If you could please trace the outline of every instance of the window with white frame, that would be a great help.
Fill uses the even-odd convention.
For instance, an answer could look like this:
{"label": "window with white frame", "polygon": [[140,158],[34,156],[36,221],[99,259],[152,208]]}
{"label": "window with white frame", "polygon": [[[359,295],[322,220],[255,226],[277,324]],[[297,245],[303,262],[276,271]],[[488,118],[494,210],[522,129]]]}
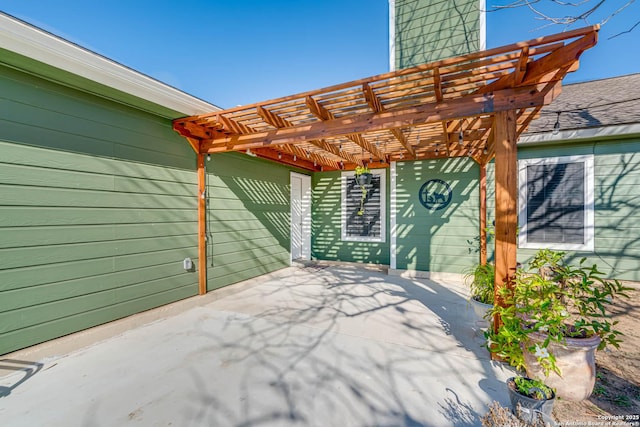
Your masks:
{"label": "window with white frame", "polygon": [[385,242],[386,209],[385,205],[386,183],[386,176],[385,169],[370,170],[373,175],[371,184],[366,186],[366,192],[363,199],[362,188],[355,182],[355,172],[342,172],[341,181],[341,239],[347,241],[376,242]]}
{"label": "window with white frame", "polygon": [[594,164],[593,155],[577,155],[562,157],[519,160],[519,186],[520,200],[519,223],[519,248],[545,248],[561,250],[594,250]]}

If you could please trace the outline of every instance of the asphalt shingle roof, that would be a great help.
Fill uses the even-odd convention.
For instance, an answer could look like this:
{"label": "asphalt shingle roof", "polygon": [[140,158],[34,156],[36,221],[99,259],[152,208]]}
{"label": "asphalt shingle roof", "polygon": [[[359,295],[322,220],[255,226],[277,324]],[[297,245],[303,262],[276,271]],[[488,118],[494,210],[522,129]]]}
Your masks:
{"label": "asphalt shingle roof", "polygon": [[559,121],[561,130],[583,129],[626,124],[640,123],[640,73],[567,85],[563,86],[562,93],[551,105],[545,106],[542,110],[539,118],[533,121],[523,136],[551,132],[552,132],[560,111]]}

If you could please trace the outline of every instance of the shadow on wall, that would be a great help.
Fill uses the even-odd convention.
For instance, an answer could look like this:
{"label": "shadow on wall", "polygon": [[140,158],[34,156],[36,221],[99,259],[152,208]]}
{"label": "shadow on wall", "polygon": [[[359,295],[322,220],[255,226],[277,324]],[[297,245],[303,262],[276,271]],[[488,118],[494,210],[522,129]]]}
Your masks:
{"label": "shadow on wall", "polygon": [[[638,153],[627,153],[619,155],[601,156],[596,155],[594,199],[595,221],[595,247],[594,252],[569,251],[565,260],[577,266],[582,258],[587,257],[586,266],[596,265],[610,277],[631,280],[640,280],[637,270],[637,255],[640,248],[640,237],[634,231],[640,217],[640,198],[633,196],[640,170]],[[551,237],[555,240],[582,244],[584,235],[583,184],[582,171],[556,167],[553,171],[556,176],[541,176],[529,183],[529,190],[533,193],[529,198],[527,215],[530,219],[528,224],[529,236]],[[568,186],[575,182],[574,188],[559,194],[555,190],[561,181]],[[554,228],[548,227],[548,223],[559,224]],[[579,195],[573,204],[571,195]],[[527,255],[536,249],[524,250]],[[577,179],[572,179],[572,174],[579,175]],[[531,200],[539,202],[531,204]]]}
{"label": "shadow on wall", "polygon": [[[405,269],[426,271],[460,273],[471,264],[478,262],[478,254],[470,250],[470,241],[479,234],[478,167],[469,158],[401,163],[398,167],[397,215],[398,245],[397,265],[399,269]],[[447,193],[447,203],[426,203],[431,195]],[[437,188],[431,192],[427,186],[434,182]]]}
{"label": "shadow on wall", "polygon": [[441,3],[435,12],[431,1],[427,2],[419,0],[396,0],[396,64],[398,69],[406,68],[450,57],[462,55],[479,50],[479,13],[477,0],[456,0]]}
{"label": "shadow on wall", "polygon": [[[236,380],[229,384],[225,395],[216,394],[208,376],[217,376],[211,365],[191,373],[195,395],[200,397],[188,412],[196,423],[206,422],[211,425],[255,426],[280,422],[289,425],[339,425],[386,425],[409,426],[476,426],[491,400],[505,401],[506,397],[502,380],[497,378],[488,354],[479,344],[472,328],[476,318],[471,310],[466,310],[467,299],[443,285],[432,281],[403,279],[348,266],[336,266],[328,268],[312,267],[298,270],[294,276],[272,281],[248,291],[265,306],[250,316],[242,314],[229,319],[222,334],[212,334],[200,323],[201,332],[210,340],[210,345],[198,353],[198,359],[206,363],[206,354],[215,354],[224,361],[220,369],[233,369]],[[230,305],[238,304],[245,298],[239,294],[236,301],[226,301]],[[476,384],[471,379],[482,378]]]}
{"label": "shadow on wall", "polygon": [[270,272],[289,265],[290,257],[290,196],[289,169],[264,161],[237,154],[225,154],[212,157],[212,161],[206,163],[210,170],[207,174],[207,194],[208,264],[214,268],[211,275],[211,284],[215,288]]}
{"label": "shadow on wall", "polygon": [[[359,242],[342,240],[342,220],[341,216],[342,206],[342,197],[341,188],[342,178],[340,172],[325,172],[315,174],[313,185],[312,220],[312,257],[316,259],[338,261],[356,262],[378,264],[389,264],[389,242],[388,185],[382,200],[386,200],[387,213],[385,219],[385,242]],[[357,194],[358,202],[361,194]]]}
{"label": "shadow on wall", "polygon": [[[637,192],[635,197],[630,196],[635,191],[640,173],[640,154],[621,154],[617,162],[618,173],[609,175],[601,184],[596,180],[595,199],[596,227],[598,227],[600,218],[607,218],[608,222],[605,228],[609,231],[623,232],[624,237],[615,240],[621,245],[619,247],[609,251],[600,247],[598,230],[596,233],[596,255],[609,258],[607,265],[611,268],[613,273],[624,273],[629,271],[630,265],[633,270],[637,272],[637,259],[640,248],[640,234],[632,232],[624,233],[625,229],[630,230],[632,226],[637,226],[640,216],[640,199]],[[623,267],[624,258],[631,259],[631,264]],[[639,275],[633,280],[640,280]],[[611,171],[601,171],[607,174]]]}
{"label": "shadow on wall", "polygon": [[289,250],[290,242],[290,202],[289,185],[284,185],[279,183],[248,178],[239,177],[221,177],[228,189],[232,191],[242,203],[247,212],[251,213],[277,241],[281,247]]}

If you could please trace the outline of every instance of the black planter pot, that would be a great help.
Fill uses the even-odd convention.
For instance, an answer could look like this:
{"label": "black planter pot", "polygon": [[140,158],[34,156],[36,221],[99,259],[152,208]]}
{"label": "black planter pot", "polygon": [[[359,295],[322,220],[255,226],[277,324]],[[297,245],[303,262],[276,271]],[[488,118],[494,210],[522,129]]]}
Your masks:
{"label": "black planter pot", "polygon": [[364,185],[370,185],[372,181],[372,176],[374,176],[370,173],[364,173],[355,176],[356,183],[361,186]]}
{"label": "black planter pot", "polygon": [[[541,415],[544,421],[552,420],[552,411],[555,400],[555,392],[551,399],[541,400],[536,399],[520,394],[517,390],[514,377],[510,377],[506,382],[512,408],[512,412],[519,417],[523,422],[534,423]],[[519,404],[521,409],[519,415],[517,409]]]}

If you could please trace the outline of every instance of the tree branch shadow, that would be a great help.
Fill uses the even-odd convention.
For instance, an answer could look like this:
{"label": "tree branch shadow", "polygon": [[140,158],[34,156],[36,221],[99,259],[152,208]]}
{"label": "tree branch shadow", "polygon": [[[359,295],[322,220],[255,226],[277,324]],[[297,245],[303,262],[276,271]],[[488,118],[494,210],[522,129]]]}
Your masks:
{"label": "tree branch shadow", "polygon": [[[333,266],[325,269],[299,270],[295,276],[248,290],[265,302],[265,307],[250,313],[234,313],[228,317],[221,334],[213,334],[203,325],[200,331],[211,343],[201,354],[214,354],[223,359],[222,369],[238,369],[238,377],[227,387],[236,400],[215,395],[210,384],[194,371],[191,375],[197,399],[192,412],[194,420],[217,425],[249,426],[270,425],[319,425],[329,419],[344,425],[383,426],[479,425],[479,408],[494,399],[501,382],[492,370],[488,353],[475,341],[472,327],[476,319],[459,315],[466,305],[466,299],[443,285],[433,282],[397,278],[353,267]],[[465,370],[475,371],[485,377],[477,384],[465,383]],[[464,349],[465,367],[448,353]],[[240,292],[234,301],[227,301],[230,311],[247,296]],[[443,418],[435,422],[424,415],[437,412]],[[452,372],[458,383],[450,384]]]}

